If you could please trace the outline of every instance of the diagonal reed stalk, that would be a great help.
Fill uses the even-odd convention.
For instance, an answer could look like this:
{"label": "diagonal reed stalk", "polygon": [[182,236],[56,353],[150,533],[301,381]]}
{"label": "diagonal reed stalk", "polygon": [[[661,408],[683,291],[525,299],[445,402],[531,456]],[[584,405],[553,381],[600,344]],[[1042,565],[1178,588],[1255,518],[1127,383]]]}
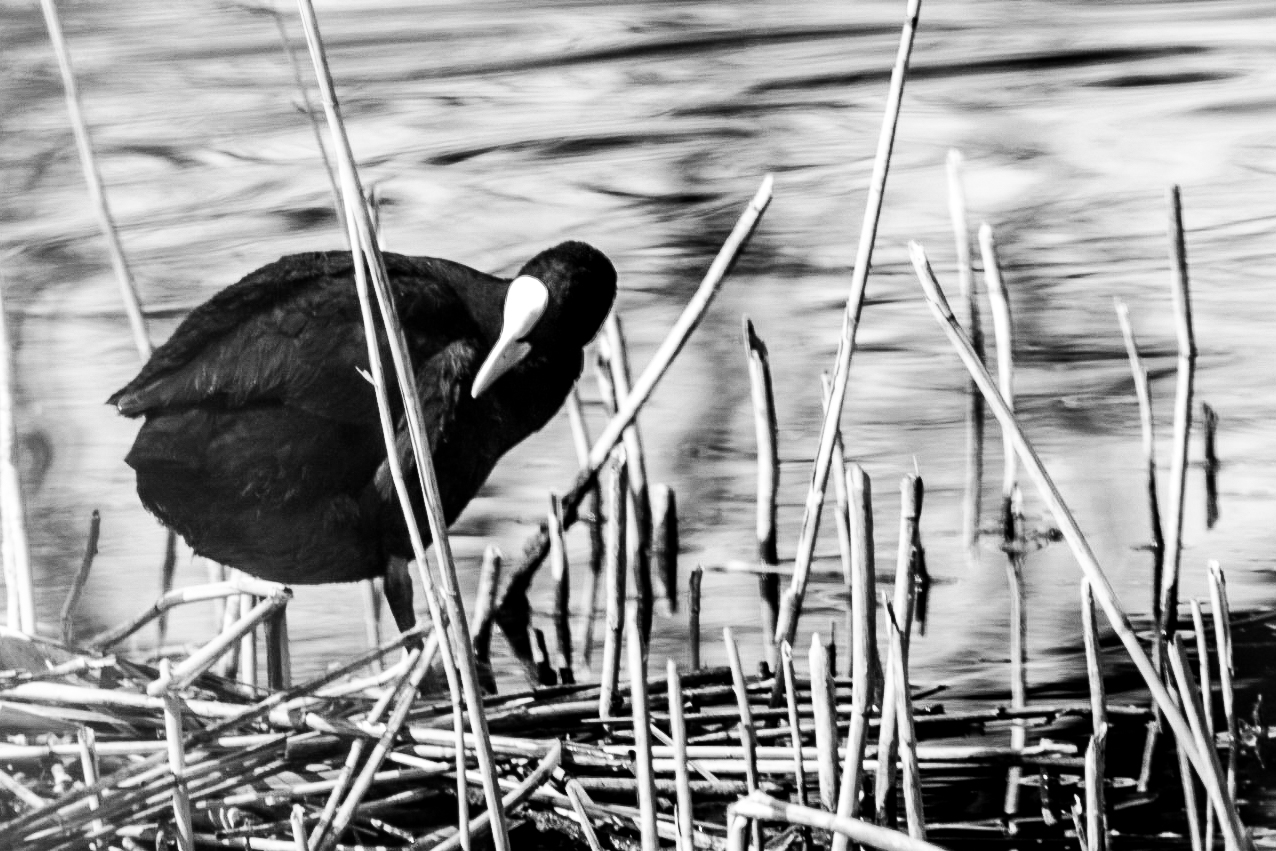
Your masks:
{"label": "diagonal reed stalk", "polygon": [[1211,800],[1224,820],[1224,837],[1229,851],[1252,849],[1253,845],[1218,775],[1213,771],[1210,759],[1194,746],[1192,732],[1187,720],[1174,702],[1139,640],[1106,575],[1045,467],[1014,416],[1000,395],[991,377],[977,357],[950,308],[921,246],[913,241],[909,246],[914,268],[935,318],[945,332],[971,377],[975,379],[991,409],[1012,441],[1029,477],[1033,480],[1091,585],[1097,600],[1192,764],[1204,782]]}
{"label": "diagonal reed stalk", "polygon": [[[950,216],[954,234],[960,295],[966,310],[966,324],[973,348],[982,361],[984,357],[984,341],[977,293],[971,259],[971,246],[962,176],[963,156],[955,149],[948,152],[947,163],[948,195]],[[968,404],[966,422],[966,487],[963,499],[963,537],[971,559],[976,558],[982,519],[982,494],[984,450],[984,399],[972,381],[968,388]]]}
{"label": "diagonal reed stalk", "polygon": [[[298,0],[306,36],[322,95],[324,109],[331,129],[347,214],[356,280],[389,466],[410,536],[417,569],[440,643],[446,675],[452,692],[463,690],[472,730],[478,741],[477,754],[488,809],[493,821],[493,838],[497,851],[508,851],[509,839],[482,701],[482,695],[450,546],[434,466],[422,419],[422,409],[403,331],[397,313],[336,96],[313,5],[309,0]],[[404,410],[411,446],[438,564],[439,582],[446,611],[446,620],[431,589],[435,586],[399,459],[395,429],[390,411],[365,272],[365,263],[359,249],[366,251],[367,267],[381,310],[381,316],[389,342],[399,390],[403,394]]]}
{"label": "diagonal reed stalk", "polygon": [[[702,319],[734,263],[744,248],[771,200],[774,180],[769,173],[763,179],[757,191],[717,254],[697,289],[651,359],[590,450],[587,462],[564,497],[564,525],[569,528],[576,520],[579,503],[625,430],[634,419]],[[536,572],[548,552],[548,531],[543,528],[528,541],[522,562],[515,569],[501,601],[499,623],[516,655],[523,663],[531,655],[526,634],[530,624],[530,609],[527,599],[527,591]]]}
{"label": "diagonal reed stalk", "polygon": [[[837,433],[845,399],[850,366],[865,293],[907,71],[920,11],[921,0],[909,0],[899,46],[892,71],[886,109],[878,141],[852,279],[835,361],[832,391],[822,424],[812,477],[808,491],[797,547],[795,571],[790,586],[792,594],[788,607],[781,611],[774,642],[786,639],[793,644],[814,555],[815,542],[832,462],[834,438]],[[776,688],[782,688],[782,679],[776,678]]]}
{"label": "diagonal reed stalk", "polygon": [[7,626],[30,636],[37,632],[35,597],[17,455],[17,432],[14,409],[12,358],[3,299],[5,277],[0,274],[0,523],[3,527],[2,545],[4,578],[7,592]]}

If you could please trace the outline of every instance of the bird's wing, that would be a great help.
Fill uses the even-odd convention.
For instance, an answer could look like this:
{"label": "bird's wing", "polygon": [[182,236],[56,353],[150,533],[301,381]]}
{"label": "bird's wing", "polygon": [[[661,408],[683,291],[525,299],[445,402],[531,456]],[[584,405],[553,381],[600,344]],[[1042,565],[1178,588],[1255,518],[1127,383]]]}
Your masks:
{"label": "bird's wing", "polygon": [[[350,281],[351,263],[347,252],[287,256],[254,272],[196,309],[155,353],[137,377],[108,400],[127,416],[136,416],[160,407],[211,406],[235,407],[261,403],[281,403],[344,421],[375,421],[372,389],[361,373],[368,368],[367,350],[357,299]],[[442,317],[449,313],[446,304],[428,305]],[[438,294],[446,302],[446,291]]]}

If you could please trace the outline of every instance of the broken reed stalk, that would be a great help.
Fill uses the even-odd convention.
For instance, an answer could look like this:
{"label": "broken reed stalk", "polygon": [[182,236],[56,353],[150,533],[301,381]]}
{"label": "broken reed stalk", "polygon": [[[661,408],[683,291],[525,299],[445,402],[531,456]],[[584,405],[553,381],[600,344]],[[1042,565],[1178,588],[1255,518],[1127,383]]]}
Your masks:
{"label": "broken reed stalk", "polygon": [[[949,211],[954,234],[960,296],[966,310],[966,326],[974,349],[980,360],[984,360],[984,342],[980,316],[978,296],[972,266],[970,237],[962,178],[963,157],[956,149],[949,151],[947,161]],[[982,519],[983,446],[984,440],[984,400],[972,381],[968,388],[968,403],[966,419],[966,486],[963,502],[963,536],[968,551],[972,556],[976,555]]]}
{"label": "broken reed stalk", "polygon": [[1091,707],[1092,733],[1086,754],[1086,833],[1088,851],[1107,851],[1107,829],[1104,784],[1107,733],[1108,729],[1106,699],[1093,595],[1089,580],[1083,577],[1081,585],[1081,604],[1083,631]]}
{"label": "broken reed stalk", "polygon": [[[739,817],[758,820],[777,821],[831,831],[845,836],[852,841],[882,851],[942,851],[939,846],[869,822],[837,815],[816,809],[785,803],[761,794],[755,794],[734,803],[731,809]],[[737,851],[736,847],[728,844],[729,851]]]}
{"label": "broken reed stalk", "polygon": [[502,554],[498,547],[489,544],[485,549],[480,569],[479,579],[475,597],[474,617],[471,626],[471,638],[474,649],[476,660],[485,665],[490,665],[490,649],[492,618],[494,614],[502,566]]}
{"label": "broken reed stalk", "polygon": [[[1165,547],[1158,493],[1154,430],[1149,377],[1142,361],[1129,317],[1129,310],[1121,300],[1114,300],[1115,308],[1129,359],[1140,416],[1142,441],[1146,470],[1146,484],[1148,496],[1152,542],[1151,546],[1153,569],[1152,592],[1152,620],[1158,631],[1161,620],[1161,592]],[[1159,656],[1152,661],[1159,666]]]}
{"label": "broken reed stalk", "polygon": [[1091,737],[1087,748],[1085,760],[1086,816],[1086,831],[1088,851],[1107,851],[1107,827],[1105,793],[1105,772],[1106,740],[1109,726],[1105,723]]}
{"label": "broken reed stalk", "polygon": [[[180,851],[194,851],[193,828],[190,804],[184,777],[185,769],[185,752],[183,742],[182,709],[180,699],[173,690],[165,690],[162,695],[164,703],[164,723],[167,745],[169,768],[176,781],[172,793],[172,804],[177,841]],[[159,671],[161,679],[172,682],[169,659],[160,659]]]}
{"label": "broken reed stalk", "polygon": [[623,449],[616,449],[608,485],[606,545],[605,633],[599,696],[599,715],[602,719],[611,717],[618,690],[627,592],[626,546],[628,490],[626,457]]}
{"label": "broken reed stalk", "polygon": [[[840,429],[834,440],[831,474],[834,483],[835,503],[835,528],[843,574],[844,587],[847,591],[846,628],[848,636],[854,631],[852,593],[855,554],[853,550],[852,535],[851,503],[848,485],[848,475]],[[831,380],[826,372],[821,374],[823,404],[827,406],[831,387]],[[848,672],[851,659],[847,657]]]}
{"label": "broken reed stalk", "polygon": [[811,699],[814,716],[815,741],[818,754],[818,778],[820,806],[831,812],[837,810],[837,756],[839,752],[839,733],[837,722],[835,694],[828,649],[817,632],[812,634],[808,657]]}
{"label": "broken reed stalk", "polygon": [[803,807],[807,805],[806,783],[802,750],[802,739],[798,705],[797,686],[791,647],[787,641],[780,644],[780,660],[781,670],[785,683],[785,689],[788,729],[788,734],[793,755],[794,789],[795,802]]}
{"label": "broken reed stalk", "polygon": [[908,629],[907,619],[897,620],[895,608],[890,602],[883,600],[886,613],[887,628],[890,632],[890,666],[894,676],[894,693],[885,695],[882,699],[896,702],[896,719],[898,746],[908,832],[912,838],[925,840],[925,825],[911,693],[908,676],[908,653],[905,636]]}
{"label": "broken reed stalk", "polygon": [[[96,744],[96,734],[92,727],[82,725],[77,731],[77,741],[84,786],[91,787],[97,785],[100,779],[100,766]],[[100,794],[93,794],[88,801],[90,810],[96,810],[101,806],[102,798]],[[92,830],[99,831],[103,829],[104,822],[97,820],[92,823]]]}
{"label": "broken reed stalk", "polygon": [[666,484],[658,483],[650,488],[650,499],[654,516],[651,549],[651,559],[656,574],[660,579],[667,614],[671,615],[677,612],[679,534],[676,493]]}
{"label": "broken reed stalk", "polygon": [[266,648],[267,687],[272,691],[286,689],[291,683],[291,670],[290,647],[287,623],[287,609],[285,605],[274,610],[264,621],[264,641]]}
{"label": "broken reed stalk", "polygon": [[[1205,739],[1212,747],[1215,740],[1215,727],[1212,708],[1212,683],[1208,647],[1201,603],[1199,599],[1191,599],[1190,604],[1195,644],[1198,661],[1198,678],[1202,702],[1203,715],[1202,719],[1205,730]],[[1207,808],[1204,829],[1204,847],[1212,848],[1215,829],[1214,811]]]}
{"label": "broken reed stalk", "polygon": [[690,663],[692,671],[699,671],[701,667],[701,649],[700,645],[701,631],[701,592],[703,576],[703,565],[697,564],[692,570],[689,577],[689,627]]}
{"label": "broken reed stalk", "polygon": [[364,614],[365,637],[368,647],[374,647],[379,646],[382,640],[381,619],[381,598],[383,593],[376,580],[368,579],[358,583]]}
{"label": "broken reed stalk", "polygon": [[676,663],[670,658],[667,662],[667,703],[676,764],[675,768],[678,834],[680,847],[690,850],[693,846],[693,813],[691,793],[690,774],[687,763],[687,733],[683,713],[683,695],[680,675]]}
{"label": "broken reed stalk", "polygon": [[[863,764],[869,731],[869,714],[876,686],[874,675],[877,650],[875,568],[870,480],[859,465],[855,463],[850,470],[852,533],[854,552],[851,581],[848,586],[852,619],[850,634],[851,648],[852,704],[837,810],[839,816],[858,816],[865,771]],[[832,843],[832,851],[847,851],[847,838],[836,834]]]}
{"label": "broken reed stalk", "polygon": [[[488,810],[492,815],[494,840],[497,851],[509,849],[508,831],[501,800],[464,607],[461,600],[432,458],[422,422],[422,408],[409,358],[405,336],[398,317],[341,114],[311,0],[297,0],[333,140],[347,217],[356,281],[374,385],[392,479],[405,518],[418,571],[440,642],[445,671],[451,690],[463,689],[472,731],[478,742],[476,749]],[[381,309],[381,317],[389,342],[419,482],[437,560],[443,599],[447,609],[446,621],[429,589],[434,583],[399,459],[396,431],[390,409],[368,289],[368,272]]]}
{"label": "broken reed stalk", "polygon": [[226,652],[242,639],[250,638],[256,626],[283,609],[292,595],[291,589],[282,586],[276,593],[265,599],[239,618],[231,627],[200,648],[172,669],[170,677],[164,674],[147,686],[147,693],[156,696],[167,690],[184,688],[197,677],[206,671]]}
{"label": "broken reed stalk", "polygon": [[1220,464],[1217,456],[1216,443],[1216,435],[1218,423],[1218,415],[1210,405],[1202,403],[1202,411],[1204,434],[1204,466],[1206,498],[1206,528],[1212,530],[1219,518],[1219,500],[1217,476]]}
{"label": "broken reed stalk", "polygon": [[[578,518],[577,508],[585,488],[593,481],[625,429],[633,420],[703,317],[729,271],[756,227],[772,196],[773,176],[768,174],[763,179],[755,195],[739,218],[692,297],[616,412],[590,450],[588,463],[564,497],[564,524],[569,528]],[[530,654],[526,633],[530,620],[530,605],[527,601],[527,590],[548,549],[547,535],[542,529],[528,540],[521,563],[514,570],[501,602],[498,621],[516,656],[525,666]]]}
{"label": "broken reed stalk", "polygon": [[34,585],[31,567],[17,454],[18,436],[14,413],[13,364],[3,300],[4,278],[0,274],[0,523],[3,533],[0,544],[3,554],[3,569],[8,600],[7,611],[7,627],[34,636],[37,630]]}
{"label": "broken reed stalk", "polygon": [[[895,578],[893,610],[901,617],[902,647],[906,666],[915,601],[915,577],[913,571],[916,563],[912,557],[912,546],[916,536],[916,519],[919,513],[920,479],[913,475],[905,475],[899,484],[901,497],[899,539]],[[878,744],[878,763],[874,786],[876,820],[882,824],[890,824],[890,798],[896,779],[896,755],[898,739],[898,704],[892,697],[896,687],[894,670],[888,661],[882,665],[884,683]]]}
{"label": "broken reed stalk", "polygon": [[[653,613],[654,595],[651,572],[652,522],[652,509],[644,452],[636,416],[626,428],[623,437],[629,469],[630,510],[633,536],[629,541],[629,563],[634,579],[644,646],[649,642]],[[625,398],[630,394],[630,373],[627,346],[619,315],[613,310],[604,324],[603,330],[609,369],[617,400]]]}
{"label": "broken reed stalk", "polygon": [[[759,563],[766,566],[778,565],[777,542],[777,499],[779,478],[778,427],[768,349],[756,332],[752,323],[746,315],[743,322],[757,452],[757,470],[756,531]],[[772,640],[777,625],[780,597],[780,576],[774,572],[766,571],[758,574],[762,637],[765,649],[764,658],[773,672],[777,669],[778,653]]]}
{"label": "broken reed stalk", "polygon": [[555,667],[563,671],[571,672],[573,653],[570,620],[570,575],[562,519],[562,506],[558,495],[551,493],[548,521],[551,548],[549,557],[552,575],[555,585],[554,624],[559,657]]}
{"label": "broken reed stalk", "polygon": [[305,826],[305,808],[300,804],[294,804],[291,811],[289,820],[295,851],[309,851]]}
{"label": "broken reed stalk", "polygon": [[[1023,527],[1022,499],[1016,482],[1016,457],[1014,447],[1003,430],[1002,528],[1010,606],[1010,687],[1012,708],[1023,708],[1026,704],[1026,597],[1023,574],[1025,558],[1026,531]],[[985,222],[979,229],[979,239],[989,300],[993,322],[1000,393],[1010,411],[1014,411],[1014,385],[1013,326],[1008,294],[1002,275],[991,227]],[[1005,814],[1017,813],[1021,772],[1016,766],[1008,772],[1004,809]],[[1021,723],[1011,728],[1011,746],[1022,748],[1026,743],[1026,732]]]}
{"label": "broken reed stalk", "polygon": [[570,779],[565,784],[565,790],[575,813],[582,832],[591,851],[602,851],[602,847],[586,808],[588,797],[578,780]]}
{"label": "broken reed stalk", "polygon": [[651,728],[646,669],[646,650],[643,644],[638,607],[632,604],[625,607],[627,655],[630,684],[630,701],[633,720],[634,744],[641,833],[641,848],[645,851],[658,851],[659,847],[652,757]]}
{"label": "broken reed stalk", "polygon": [[[739,654],[739,650],[731,627],[725,627],[723,631],[724,646],[728,657],[739,716],[739,736],[744,753],[747,788],[751,794],[760,790],[760,780],[756,758],[757,742],[756,731],[749,702],[748,691]],[[751,826],[753,851],[763,851],[764,845],[760,825],[755,819]],[[833,749],[834,755],[836,751],[836,732],[834,732]]]}
{"label": "broken reed stalk", "polygon": [[1222,784],[1220,775],[1214,773],[1208,757],[1190,745],[1192,736],[1188,721],[1176,706],[1144,650],[1107,577],[1045,467],[986,371],[975,355],[960,325],[953,315],[920,244],[912,241],[910,248],[914,267],[932,312],[971,376],[976,380],[990,408],[1014,444],[1018,455],[1052,513],[1084,574],[1090,579],[1095,596],[1150,691],[1155,702],[1178,738],[1183,742],[1188,758],[1204,780],[1211,800],[1219,810],[1227,812],[1224,835],[1229,851],[1253,848],[1252,844]]}
{"label": "broken reed stalk", "polygon": [[97,551],[101,523],[100,512],[95,508],[91,515],[84,555],[75,576],[61,611],[60,617],[63,644],[73,648],[75,637],[75,617],[80,599],[89,576]]}
{"label": "broken reed stalk", "polygon": [[1155,652],[1164,653],[1167,642],[1172,641],[1177,625],[1178,590],[1185,508],[1185,494],[1197,351],[1194,336],[1180,193],[1178,185],[1170,187],[1168,199],[1170,254],[1173,273],[1172,286],[1178,348],[1176,390],[1174,404],[1174,440],[1171,464],[1167,540],[1161,590],[1161,621],[1156,632]]}
{"label": "broken reed stalk", "polygon": [[1210,560],[1208,568],[1210,582],[1209,589],[1219,668],[1221,697],[1228,737],[1227,791],[1233,801],[1236,797],[1236,779],[1238,748],[1238,729],[1234,701],[1234,665],[1231,627],[1225,575],[1217,561]]}
{"label": "broken reed stalk", "polygon": [[[589,485],[583,500],[584,510],[589,519],[589,570],[586,594],[586,614],[582,640],[582,662],[586,669],[592,668],[594,641],[598,609],[598,601],[602,583],[605,556],[604,523],[602,515],[601,487],[596,480]],[[576,383],[568,397],[566,406],[578,462],[582,469],[587,468],[590,443],[579,394],[579,382]]]}
{"label": "broken reed stalk", "polygon": [[920,0],[909,0],[899,46],[892,70],[885,112],[877,145],[847,303],[835,359],[832,394],[821,424],[820,436],[797,545],[795,571],[790,584],[791,602],[782,610],[774,642],[786,639],[793,643],[811,569],[817,533],[831,467],[833,447],[844,405],[851,361],[867,283],[908,65],[920,12]]}

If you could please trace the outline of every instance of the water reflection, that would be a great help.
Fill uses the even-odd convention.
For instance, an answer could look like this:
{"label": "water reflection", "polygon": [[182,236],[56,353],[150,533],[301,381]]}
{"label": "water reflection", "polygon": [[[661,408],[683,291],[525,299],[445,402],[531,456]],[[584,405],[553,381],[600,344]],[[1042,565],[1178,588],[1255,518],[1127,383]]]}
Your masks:
{"label": "water reflection", "polygon": [[[1000,556],[990,544],[978,569],[958,554],[964,376],[921,303],[902,247],[920,238],[946,282],[954,281],[943,164],[948,147],[964,150],[971,219],[995,224],[1018,322],[1019,399],[1029,430],[1130,608],[1146,609],[1148,571],[1136,413],[1110,297],[1126,299],[1151,366],[1158,421],[1169,423],[1173,356],[1163,191],[1170,181],[1183,183],[1201,358],[1198,394],[1222,415],[1223,520],[1206,533],[1196,470],[1186,530],[1184,597],[1203,593],[1203,559],[1222,559],[1239,603],[1265,601],[1275,447],[1269,439],[1272,302],[1266,274],[1272,260],[1273,66],[1258,33],[1272,11],[1262,3],[1109,5],[987,0],[924,9],[843,425],[850,454],[876,479],[880,580],[889,581],[898,477],[918,465],[929,487],[923,530],[937,580],[929,634],[914,645],[920,680],[944,678],[960,663],[994,679],[1004,646],[1006,603]],[[563,237],[586,239],[616,258],[635,363],[654,350],[765,170],[777,173],[776,198],[740,267],[642,420],[652,477],[679,490],[686,561],[717,565],[752,554],[753,442],[739,315],[749,313],[773,353],[783,447],[781,551],[793,548],[819,417],[818,372],[831,363],[902,4],[736,4],[433,4],[429,8],[323,3],[320,13],[366,183],[378,186],[390,250],[446,256],[498,273]],[[338,247],[326,183],[272,20],[227,4],[142,2],[123,8],[76,4],[63,12],[110,197],[159,341],[189,307],[281,253]],[[102,548],[89,589],[88,630],[136,610],[156,588],[164,534],[138,504],[123,456],[136,428],[101,403],[137,366],[75,160],[55,70],[36,9],[19,3],[0,9],[5,60],[2,243],[20,380],[25,484],[45,618],[57,610],[93,507],[103,511]],[[556,422],[509,457],[457,526],[456,553],[470,565],[490,539],[512,554],[573,468],[566,423]],[[1046,649],[1076,645],[1076,568],[1056,546],[1029,558],[1032,676],[1047,679],[1064,663]],[[313,670],[361,634],[344,588],[304,588],[298,591],[295,658]],[[755,659],[753,578],[710,572],[707,632],[734,623]],[[841,599],[833,585],[813,592],[812,627],[840,615]],[[676,618],[658,629],[655,655],[682,653],[686,625]],[[205,634],[210,617],[195,609],[174,626],[179,638]],[[199,581],[203,568],[183,563],[180,581]],[[991,443],[988,504],[998,475]],[[821,565],[836,573],[831,540]]]}

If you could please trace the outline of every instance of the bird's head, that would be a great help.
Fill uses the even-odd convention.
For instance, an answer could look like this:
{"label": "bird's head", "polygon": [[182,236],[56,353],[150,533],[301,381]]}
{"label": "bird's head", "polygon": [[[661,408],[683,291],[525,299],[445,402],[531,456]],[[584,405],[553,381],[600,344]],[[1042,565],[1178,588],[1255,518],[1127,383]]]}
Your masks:
{"label": "bird's head", "polygon": [[502,324],[498,339],[478,372],[472,388],[472,396],[477,397],[487,390],[495,381],[534,351],[580,350],[594,337],[610,310],[616,294],[617,280],[615,268],[604,254],[584,242],[568,241],[541,252],[526,263],[510,284],[505,295]]}

